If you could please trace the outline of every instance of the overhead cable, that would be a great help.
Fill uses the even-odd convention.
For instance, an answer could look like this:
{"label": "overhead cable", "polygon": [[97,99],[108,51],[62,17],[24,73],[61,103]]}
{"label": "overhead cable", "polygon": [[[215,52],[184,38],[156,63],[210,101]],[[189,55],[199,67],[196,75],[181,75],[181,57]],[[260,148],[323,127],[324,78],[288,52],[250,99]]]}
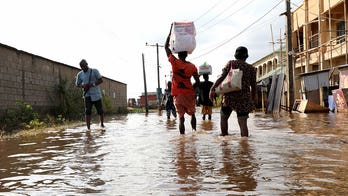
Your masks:
{"label": "overhead cable", "polygon": [[198,33],[202,33],[210,29],[212,29],[210,28],[220,23],[229,18],[243,9],[249,5],[254,1],[256,0],[252,0],[250,1],[240,8],[226,17],[215,23],[211,25],[203,30],[198,32]]}
{"label": "overhead cable", "polygon": [[215,47],[207,52],[200,55],[196,57],[192,58],[192,60],[206,55],[210,53],[218,48],[223,46],[224,45],[228,43],[243,33],[249,28],[259,21],[267,15],[278,6],[280,6],[278,5],[284,1],[282,0],[280,0],[277,4],[268,11],[262,16],[249,25],[240,32],[234,36],[219,44]]}
{"label": "overhead cable", "polygon": [[231,4],[218,14],[214,17],[212,18],[208,21],[202,25],[197,28],[202,28],[204,26],[208,24],[212,21],[214,20],[226,11],[231,7],[235,5],[239,0],[237,0],[231,3]]}
{"label": "overhead cable", "polygon": [[202,17],[208,13],[213,9],[224,0],[221,0],[218,2],[210,8],[204,13],[196,19],[193,21],[195,22],[202,18]]}

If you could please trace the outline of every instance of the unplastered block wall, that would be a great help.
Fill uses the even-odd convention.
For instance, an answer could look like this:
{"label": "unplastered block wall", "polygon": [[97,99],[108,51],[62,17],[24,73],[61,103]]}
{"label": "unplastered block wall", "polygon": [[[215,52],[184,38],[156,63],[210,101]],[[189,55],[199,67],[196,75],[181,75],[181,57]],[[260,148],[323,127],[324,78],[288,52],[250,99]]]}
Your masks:
{"label": "unplastered block wall", "polygon": [[[120,82],[105,78],[103,78],[103,82],[104,81],[101,85],[102,93],[108,97],[110,97],[112,100],[113,104],[115,107],[116,111],[121,108],[126,109],[127,105],[127,85],[124,84]],[[101,74],[103,74],[102,71]]]}
{"label": "unplastered block wall", "polygon": [[[44,58],[24,51],[18,50],[12,47],[0,44],[0,113],[1,113],[8,108],[14,107],[17,100],[24,101],[30,104],[39,111],[44,112],[49,111],[59,104],[58,93],[57,95],[56,87],[61,81],[66,80],[70,83],[74,83],[76,76],[80,69]],[[103,93],[111,98],[114,110],[127,107],[127,85],[123,83],[107,78],[103,77],[104,82],[101,86]]]}

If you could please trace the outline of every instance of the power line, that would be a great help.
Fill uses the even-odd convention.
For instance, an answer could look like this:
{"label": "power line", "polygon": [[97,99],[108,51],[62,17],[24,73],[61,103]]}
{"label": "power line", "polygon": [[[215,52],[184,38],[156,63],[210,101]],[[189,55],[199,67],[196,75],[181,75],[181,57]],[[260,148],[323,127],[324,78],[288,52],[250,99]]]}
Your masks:
{"label": "power line", "polygon": [[212,29],[210,28],[220,23],[229,18],[243,9],[249,5],[254,1],[256,0],[252,0],[250,1],[240,8],[238,9],[237,10],[226,17],[217,22],[212,25],[211,25],[203,30],[201,31],[198,32],[201,33],[202,33],[210,29]]}
{"label": "power line", "polygon": [[196,57],[192,58],[192,60],[199,58],[210,53],[218,48],[223,46],[224,45],[228,43],[232,40],[237,37],[243,33],[249,28],[259,21],[267,15],[279,5],[280,5],[281,2],[283,2],[283,0],[280,0],[277,4],[268,11],[262,16],[249,25],[240,32],[234,36],[219,44],[215,47],[207,52],[200,55]]}
{"label": "power line", "polygon": [[279,16],[275,16],[271,18],[251,28],[246,31],[247,32],[253,32],[260,29],[265,27],[264,25],[268,23],[273,23],[271,22],[275,21],[279,19]]}
{"label": "power line", "polygon": [[217,6],[219,4],[224,0],[221,0],[218,2],[210,8],[204,13],[196,19],[193,21],[195,22],[202,18],[204,16]]}
{"label": "power line", "polygon": [[227,7],[222,11],[216,15],[216,16],[211,19],[210,20],[199,27],[197,28],[202,28],[204,26],[208,24],[212,21],[214,20],[226,11],[231,7],[234,6],[237,1],[240,1],[238,0],[237,0],[233,2]]}

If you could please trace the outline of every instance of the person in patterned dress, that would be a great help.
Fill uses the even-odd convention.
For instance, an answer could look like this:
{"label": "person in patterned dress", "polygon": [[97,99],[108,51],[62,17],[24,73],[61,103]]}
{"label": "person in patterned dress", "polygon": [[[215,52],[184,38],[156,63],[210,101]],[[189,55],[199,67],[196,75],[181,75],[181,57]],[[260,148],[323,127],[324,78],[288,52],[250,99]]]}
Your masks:
{"label": "person in patterned dress", "polygon": [[243,71],[242,82],[242,89],[239,91],[235,91],[223,94],[222,99],[220,114],[221,117],[220,120],[221,136],[225,136],[228,135],[228,120],[233,110],[237,113],[238,125],[239,123],[241,137],[249,137],[249,132],[247,124],[247,120],[249,117],[249,113],[253,111],[257,102],[256,83],[256,68],[246,62],[246,60],[248,57],[248,50],[245,46],[241,46],[236,49],[234,56],[236,60],[232,60],[228,62],[222,70],[222,74],[218,78],[213,85],[210,91],[210,99],[213,100],[215,93],[215,89],[225,78],[230,70],[232,65],[234,69],[238,68]]}

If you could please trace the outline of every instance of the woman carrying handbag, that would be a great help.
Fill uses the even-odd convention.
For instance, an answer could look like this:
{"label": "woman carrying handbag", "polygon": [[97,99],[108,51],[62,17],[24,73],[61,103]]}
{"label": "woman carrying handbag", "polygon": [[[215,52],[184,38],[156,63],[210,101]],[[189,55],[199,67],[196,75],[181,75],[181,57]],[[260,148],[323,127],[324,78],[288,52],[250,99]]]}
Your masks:
{"label": "woman carrying handbag", "polygon": [[215,82],[212,87],[210,91],[210,99],[213,100],[215,93],[215,89],[221,84],[228,74],[231,69],[239,69],[243,72],[242,79],[242,89],[237,91],[227,92],[222,95],[222,100],[220,114],[220,120],[221,136],[225,136],[228,135],[228,120],[233,110],[237,113],[238,122],[240,129],[241,137],[249,137],[249,132],[247,124],[247,120],[249,117],[249,113],[253,111],[257,100],[256,93],[256,69],[251,65],[246,62],[246,60],[248,57],[248,51],[246,47],[241,46],[236,49],[234,57],[237,59],[228,62],[222,70],[222,74],[220,76]]}

